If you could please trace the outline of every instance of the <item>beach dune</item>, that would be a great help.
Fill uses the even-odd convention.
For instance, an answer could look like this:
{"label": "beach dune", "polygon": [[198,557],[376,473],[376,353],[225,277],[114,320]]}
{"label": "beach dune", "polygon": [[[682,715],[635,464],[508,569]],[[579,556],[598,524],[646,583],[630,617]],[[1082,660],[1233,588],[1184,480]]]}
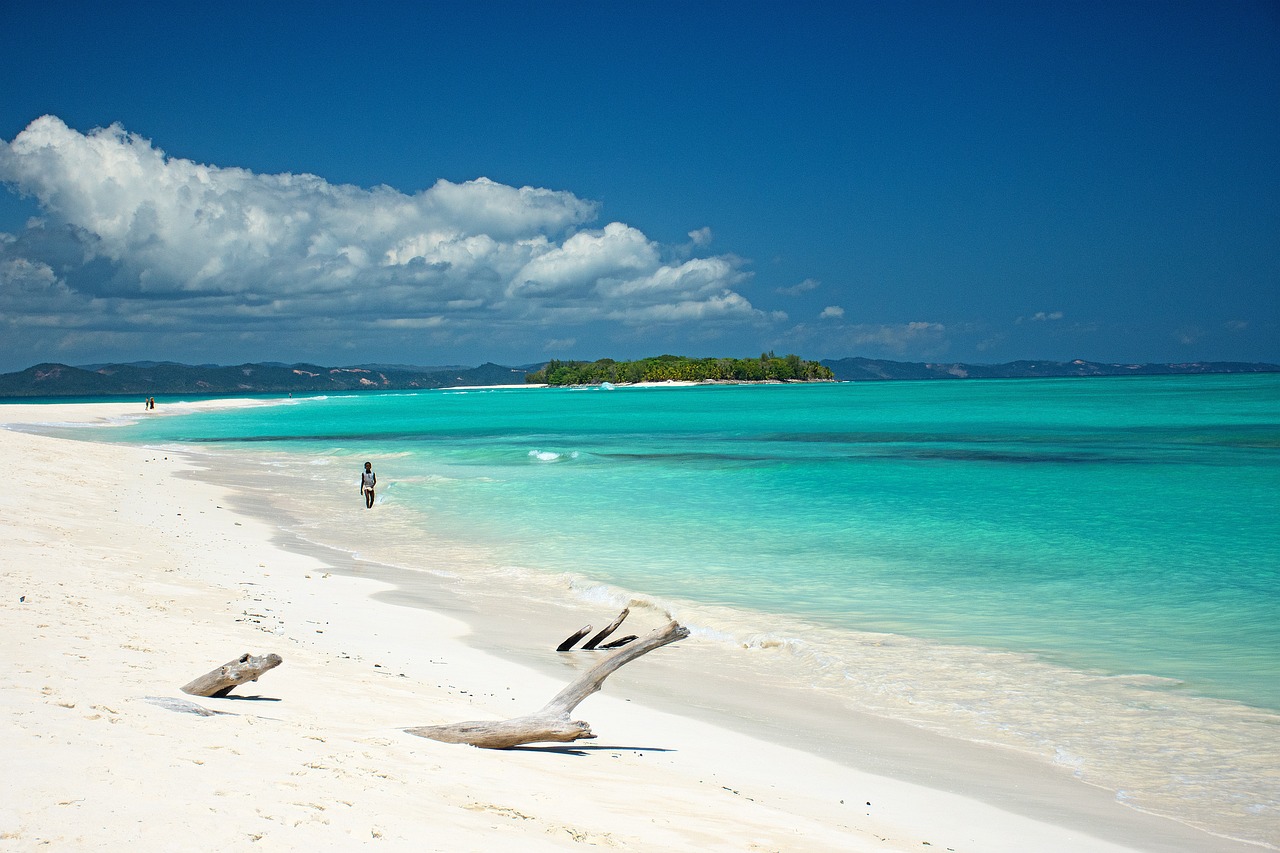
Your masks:
{"label": "beach dune", "polygon": [[[649,708],[618,678],[575,711],[599,735],[595,741],[497,751],[440,743],[405,734],[407,727],[516,716],[540,708],[564,683],[466,645],[467,626],[447,615],[375,601],[382,583],[333,573],[317,558],[280,549],[270,524],[233,512],[225,489],[180,475],[194,464],[174,452],[48,437],[0,428],[0,445],[14,483],[0,494],[0,635],[7,666],[0,684],[0,721],[5,732],[0,790],[0,849],[204,849],[573,850],[592,847],[626,850],[827,851],[1104,851],[1177,849],[1170,844],[1098,838],[1088,829],[1033,819],[969,797],[862,771],[701,721]],[[178,687],[242,653],[281,655],[283,664],[221,699],[185,696]],[[0,425],[37,421],[86,422],[137,414],[141,404],[0,405]],[[671,650],[661,649],[628,665],[637,668]]]}

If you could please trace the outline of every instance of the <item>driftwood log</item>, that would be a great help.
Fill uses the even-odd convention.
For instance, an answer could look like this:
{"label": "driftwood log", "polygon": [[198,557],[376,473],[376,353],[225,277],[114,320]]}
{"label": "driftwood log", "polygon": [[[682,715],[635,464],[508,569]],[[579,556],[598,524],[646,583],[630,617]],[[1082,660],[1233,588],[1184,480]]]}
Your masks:
{"label": "driftwood log", "polygon": [[557,647],[556,651],[561,652],[565,652],[571,650],[574,645],[591,631],[593,626],[588,624],[567,638]]}
{"label": "driftwood log", "polygon": [[617,629],[625,619],[629,613],[629,608],[624,608],[612,623],[589,640],[582,648],[586,650],[594,650],[600,643]]}
{"label": "driftwood log", "polygon": [[[594,636],[580,648],[583,650],[610,649],[618,648],[639,638],[635,635],[629,635],[604,645],[600,645],[602,641],[610,635],[619,627],[629,614],[629,608],[624,608],[612,623]],[[572,650],[574,645],[592,630],[593,625],[586,625],[567,638],[557,647],[556,652],[566,652]]]}
{"label": "driftwood log", "polygon": [[547,705],[534,714],[503,721],[476,721],[405,729],[407,733],[448,743],[465,743],[484,748],[499,749],[537,742],[568,742],[596,737],[587,722],[571,720],[569,714],[585,699],[601,689],[604,680],[623,665],[655,649],[687,637],[690,631],[673,621],[664,627],[656,629],[639,641],[618,649],[605,657],[559,692]]}
{"label": "driftwood log", "polygon": [[224,697],[237,686],[248,681],[255,681],[264,673],[282,663],[282,658],[276,654],[270,654],[263,656],[255,656],[245,653],[238,658],[196,679],[180,688],[185,694],[208,697]]}

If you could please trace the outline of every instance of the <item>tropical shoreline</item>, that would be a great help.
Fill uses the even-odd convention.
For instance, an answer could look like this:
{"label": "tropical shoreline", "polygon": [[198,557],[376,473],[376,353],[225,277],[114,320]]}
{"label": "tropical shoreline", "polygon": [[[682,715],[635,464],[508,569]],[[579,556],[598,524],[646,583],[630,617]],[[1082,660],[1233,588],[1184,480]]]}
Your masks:
{"label": "tropical shoreline", "polygon": [[[0,437],[11,456],[35,464],[48,488],[5,496],[0,507],[15,546],[6,562],[5,631],[20,660],[56,662],[69,653],[77,657],[68,668],[30,666],[3,695],[4,715],[22,731],[52,730],[89,756],[79,811],[93,815],[82,825],[52,791],[67,780],[49,772],[71,758],[61,746],[47,768],[36,744],[20,739],[0,825],[0,842],[30,844],[54,818],[70,843],[103,817],[122,755],[96,729],[124,735],[139,758],[159,765],[155,778],[131,780],[144,794],[151,784],[192,785],[182,804],[204,808],[196,775],[208,782],[204,757],[180,766],[172,758],[194,726],[221,727],[205,746],[212,752],[236,748],[251,728],[276,738],[253,737],[254,767],[294,766],[302,777],[320,772],[294,760],[312,743],[339,742],[331,768],[359,760],[370,769],[357,783],[334,772],[321,788],[337,802],[367,794],[358,811],[381,819],[375,831],[328,803],[322,810],[295,803],[241,768],[220,764],[214,787],[232,782],[292,817],[222,814],[214,833],[233,845],[262,830],[278,844],[331,843],[335,830],[369,843],[393,840],[385,825],[450,827],[436,849],[476,849],[504,838],[557,850],[601,832],[624,849],[744,849],[756,843],[781,849],[917,850],[923,841],[949,849],[1224,850],[1233,844],[1111,803],[1114,824],[1090,827],[1077,810],[1072,829],[993,807],[973,798],[989,788],[953,745],[926,742],[916,775],[962,790],[966,797],[892,779],[896,758],[879,756],[882,777],[704,722],[722,713],[714,708],[699,720],[670,714],[644,682],[679,675],[681,655],[654,654],[620,675],[579,711],[613,748],[591,747],[572,764],[556,749],[492,754],[403,736],[398,727],[492,716],[512,704],[523,714],[539,704],[565,679],[552,677],[557,663],[537,671],[493,656],[505,642],[497,630],[478,629],[464,601],[442,615],[437,602],[414,600],[414,585],[384,566],[341,567],[339,558],[293,542],[253,497],[253,483],[231,490],[197,468],[213,463],[150,449],[56,439],[3,430]],[[189,718],[148,705],[144,696],[157,695],[263,640],[284,645],[286,666],[254,687],[264,703],[209,700],[243,717]],[[457,801],[408,813],[377,788],[381,772],[428,787],[442,801],[460,776],[496,793],[481,807]],[[39,407],[42,421],[136,417],[132,404]],[[835,791],[875,789],[874,806],[852,814]],[[563,829],[584,797],[600,812],[592,827]],[[513,634],[525,629],[517,607],[485,615],[489,628],[505,622]],[[2,406],[0,423],[31,422],[31,407]],[[438,782],[420,775],[426,764],[440,764],[451,778]],[[218,645],[176,666],[194,635],[196,647]],[[286,675],[295,659],[308,678],[302,684]],[[156,826],[178,826],[180,807]],[[68,618],[89,606],[100,619]],[[652,813],[679,819],[657,829]],[[109,833],[138,829],[117,819]],[[63,586],[56,595],[18,591]],[[999,777],[999,760],[982,770]],[[386,598],[414,607],[387,607]]]}
{"label": "tropical shoreline", "polygon": [[[1187,850],[1231,848],[1226,839],[1157,813],[1149,814],[1110,787],[1081,780],[1072,763],[1023,752],[984,738],[968,739],[916,719],[907,724],[892,713],[862,711],[817,684],[783,675],[798,664],[788,641],[776,645],[764,635],[764,644],[740,648],[696,627],[709,617],[718,625],[717,615],[689,603],[655,601],[597,585],[581,587],[573,580],[494,574],[468,556],[460,577],[451,575],[432,555],[441,542],[426,539],[422,555],[407,564],[370,545],[383,537],[372,533],[355,553],[324,534],[319,542],[291,509],[314,485],[292,477],[287,497],[273,501],[263,493],[242,494],[238,508],[278,529],[276,543],[357,577],[374,577],[393,588],[376,596],[383,601],[449,614],[472,628],[463,641],[480,650],[565,680],[576,672],[572,655],[547,654],[553,645],[578,624],[604,624],[624,602],[636,612],[619,634],[641,630],[634,621],[666,616],[670,606],[695,629],[693,639],[617,677],[633,688],[634,702],[745,733],[785,747],[816,753],[857,769],[970,796],[1035,819],[1071,826],[1083,826],[1108,839],[1139,839],[1151,849]],[[238,452],[200,475],[227,486],[256,479],[265,469],[270,477],[284,477],[273,454],[248,462]],[[343,510],[327,500],[315,506],[324,518],[340,522]],[[876,647],[913,641],[869,635]],[[398,511],[394,504],[381,506],[380,520]]]}

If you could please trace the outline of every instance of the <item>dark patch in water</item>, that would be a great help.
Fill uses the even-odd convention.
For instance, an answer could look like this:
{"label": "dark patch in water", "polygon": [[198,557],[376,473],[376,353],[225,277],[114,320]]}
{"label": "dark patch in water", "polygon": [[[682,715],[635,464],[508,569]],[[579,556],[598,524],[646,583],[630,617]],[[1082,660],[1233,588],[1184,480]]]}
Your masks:
{"label": "dark patch in water", "polygon": [[921,449],[892,455],[898,457],[931,460],[966,461],[1025,464],[1135,464],[1151,461],[1147,459],[1132,457],[1123,457],[1107,454],[1065,453],[1047,453],[970,450]]}
{"label": "dark patch in water", "polygon": [[719,463],[734,462],[752,464],[767,464],[786,461],[775,456],[736,454],[698,453],[680,452],[682,453],[604,453],[594,454],[600,458],[614,459],[626,462],[676,462],[696,464],[701,463]]}

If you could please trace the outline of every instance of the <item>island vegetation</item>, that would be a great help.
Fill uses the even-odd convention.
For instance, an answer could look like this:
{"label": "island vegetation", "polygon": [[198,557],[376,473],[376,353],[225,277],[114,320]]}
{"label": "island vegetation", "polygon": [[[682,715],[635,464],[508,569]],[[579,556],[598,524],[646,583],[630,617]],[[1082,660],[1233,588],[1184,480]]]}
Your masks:
{"label": "island vegetation", "polygon": [[703,382],[834,381],[832,370],[817,362],[803,360],[794,354],[779,357],[768,351],[757,358],[699,358],[665,355],[633,361],[617,361],[607,358],[592,362],[551,360],[543,369],[526,374],[526,382],[556,386],[598,384],[606,382],[617,384],[666,381]]}

